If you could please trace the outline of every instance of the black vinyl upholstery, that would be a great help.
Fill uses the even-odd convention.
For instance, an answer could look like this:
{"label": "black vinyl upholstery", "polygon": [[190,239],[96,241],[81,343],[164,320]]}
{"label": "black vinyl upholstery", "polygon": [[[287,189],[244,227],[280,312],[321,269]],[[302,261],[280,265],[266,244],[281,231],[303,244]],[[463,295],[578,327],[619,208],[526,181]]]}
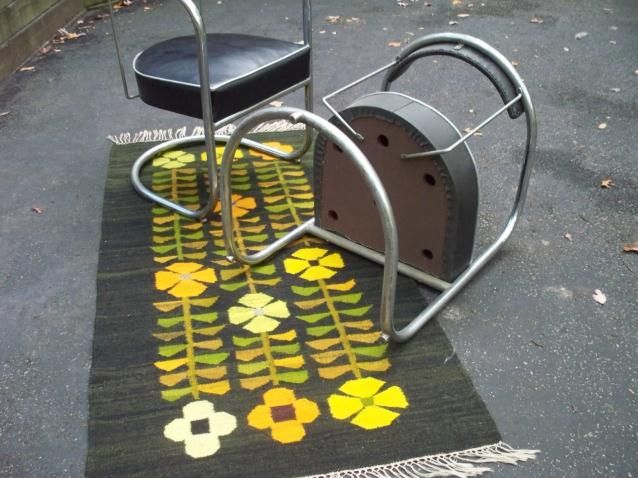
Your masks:
{"label": "black vinyl upholstery", "polygon": [[[218,121],[249,108],[310,78],[310,46],[291,42],[243,34],[207,34],[207,43],[214,121]],[[196,40],[194,36],[185,36],[168,40],[154,45],[138,54],[133,65],[141,99],[149,105],[193,117],[202,118],[200,88]]]}

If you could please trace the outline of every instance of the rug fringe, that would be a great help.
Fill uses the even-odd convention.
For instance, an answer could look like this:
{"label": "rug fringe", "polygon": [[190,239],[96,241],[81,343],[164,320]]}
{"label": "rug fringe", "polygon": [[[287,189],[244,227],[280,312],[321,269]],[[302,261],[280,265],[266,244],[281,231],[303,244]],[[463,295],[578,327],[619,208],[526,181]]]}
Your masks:
{"label": "rug fringe", "polygon": [[[139,143],[169,141],[175,139],[180,139],[193,136],[202,136],[204,131],[202,126],[197,126],[192,128],[190,134],[188,134],[188,126],[177,128],[142,130],[134,133],[126,132],[115,135],[108,135],[107,139],[117,145],[122,145]],[[260,124],[250,131],[253,133],[264,132],[280,132],[305,129],[303,124],[293,124],[284,120]],[[230,135],[236,128],[233,124],[229,124],[220,129],[216,130],[216,134],[225,135]]]}
{"label": "rug fringe", "polygon": [[423,478],[450,477],[465,478],[478,476],[493,470],[479,464],[490,463],[502,463],[514,465],[519,462],[534,459],[540,450],[515,449],[503,442],[457,452],[433,455],[410,459],[383,465],[379,465],[363,468],[337,471],[326,474],[314,475],[304,478]]}

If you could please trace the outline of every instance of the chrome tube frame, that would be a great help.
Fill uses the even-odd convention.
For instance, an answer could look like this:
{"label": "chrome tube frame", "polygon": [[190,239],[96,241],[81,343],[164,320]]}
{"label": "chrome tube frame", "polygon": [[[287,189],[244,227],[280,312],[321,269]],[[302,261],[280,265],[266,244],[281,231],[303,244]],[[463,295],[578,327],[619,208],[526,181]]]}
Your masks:
{"label": "chrome tube frame", "polygon": [[[219,196],[217,162],[215,144],[227,141],[227,136],[215,137],[215,130],[224,126],[240,116],[263,106],[273,100],[302,87],[306,88],[304,98],[306,110],[313,110],[312,49],[311,53],[310,78],[250,108],[222,120],[215,125],[210,90],[203,85],[210,85],[210,74],[207,50],[207,36],[205,26],[200,11],[192,0],[179,0],[190,18],[195,34],[197,45],[197,54],[204,135],[165,142],[147,151],[137,158],[131,171],[131,181],[134,188],[141,196],[192,219],[201,220],[210,214],[216,206]],[[201,143],[205,144],[209,185],[209,196],[207,201],[200,209],[192,210],[158,195],[142,184],[141,175],[143,167],[156,155],[173,147]],[[312,142],[312,133],[306,128],[303,145],[298,150],[287,153],[251,140],[243,139],[241,145],[289,161],[297,161],[308,151]],[[302,0],[303,44],[311,47],[312,40],[311,17],[311,0]],[[130,96],[120,50],[112,5],[109,0],[113,33],[117,56],[125,94],[128,99],[136,99],[140,95]]]}
{"label": "chrome tube frame", "polygon": [[256,264],[267,259],[286,246],[306,234],[316,232],[319,228],[314,225],[314,219],[309,220],[257,253],[245,255],[236,244],[232,208],[232,198],[231,179],[233,158],[242,138],[254,127],[265,122],[281,119],[286,119],[293,123],[302,123],[317,130],[339,146],[354,163],[372,194],[381,221],[384,238],[384,264],[380,319],[382,331],[387,336],[394,336],[394,307],[398,266],[398,233],[391,204],[381,180],[365,156],[347,135],[326,120],[310,112],[288,107],[263,109],[245,118],[231,136],[223,155],[220,176],[223,232],[226,250],[229,254],[228,259],[232,261],[236,259],[247,264]]}
{"label": "chrome tube frame", "polygon": [[[222,159],[221,180],[222,219],[225,244],[231,260],[237,259],[248,264],[256,264],[268,258],[287,245],[308,233],[315,235],[384,265],[380,321],[381,330],[385,337],[400,342],[408,341],[415,333],[444,308],[495,255],[509,238],[523,210],[536,149],[537,133],[537,118],[530,96],[521,78],[504,56],[486,43],[471,36],[449,33],[427,35],[416,41],[400,54],[397,60],[421,48],[440,42],[461,42],[476,48],[501,68],[516,87],[519,95],[455,144],[449,146],[450,150],[466,141],[476,130],[488,123],[517,101],[521,100],[526,120],[527,133],[525,153],[513,206],[502,231],[495,241],[476,257],[465,270],[450,284],[398,262],[398,235],[391,208],[384,188],[373,168],[352,140],[332,124],[310,113],[288,108],[276,110],[267,109],[247,117],[231,137]],[[354,161],[366,184],[372,191],[382,222],[385,241],[385,255],[381,254],[316,226],[313,219],[304,223],[288,234],[257,253],[245,256],[238,249],[234,240],[230,180],[233,156],[244,134],[254,125],[280,117],[287,114],[291,122],[302,122],[317,129],[335,143]],[[395,328],[393,314],[396,285],[396,275],[398,271],[442,291],[424,310],[400,331]],[[325,97],[324,103],[356,138],[360,138],[326,101],[333,96],[391,67],[395,62],[375,71]]]}

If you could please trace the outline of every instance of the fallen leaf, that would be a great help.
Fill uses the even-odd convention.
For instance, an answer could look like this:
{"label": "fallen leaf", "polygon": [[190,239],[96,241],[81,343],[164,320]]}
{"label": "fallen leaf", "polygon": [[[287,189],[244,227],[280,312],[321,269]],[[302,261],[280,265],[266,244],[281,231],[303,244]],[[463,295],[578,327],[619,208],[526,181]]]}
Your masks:
{"label": "fallen leaf", "polygon": [[514,67],[518,67],[519,66],[519,62],[515,61],[511,61],[511,63]]}
{"label": "fallen leaf", "polygon": [[339,23],[341,20],[341,16],[335,15],[337,16],[327,16],[325,19],[327,23],[334,24]]}
{"label": "fallen leaf", "polygon": [[617,31],[618,29],[618,27],[614,25],[615,26],[610,26],[609,29],[613,31]]}
{"label": "fallen leaf", "polygon": [[609,14],[613,11],[612,10],[611,8],[603,8],[604,13]]}
{"label": "fallen leaf", "polygon": [[35,67],[33,66],[29,66],[27,67],[23,67],[18,70],[21,72],[30,72],[35,70]]}
{"label": "fallen leaf", "polygon": [[64,28],[60,28],[58,31],[58,36],[57,34],[53,41],[55,43],[63,43],[67,40],[75,40],[81,37],[86,35],[86,33],[81,33],[69,32]]}
{"label": "fallen leaf", "polygon": [[451,20],[453,21],[449,21],[449,25],[457,25],[458,23],[457,21]]}
{"label": "fallen leaf", "polygon": [[395,48],[401,47],[402,43],[397,41],[393,41],[388,43],[388,46]]}
{"label": "fallen leaf", "polygon": [[284,104],[282,103],[284,102],[275,100],[275,101],[270,102],[269,105],[275,107],[280,107]]}
{"label": "fallen leaf", "polygon": [[620,92],[620,88],[610,88],[609,92],[610,91],[615,93],[619,93]]}
{"label": "fallen leaf", "polygon": [[407,7],[409,3],[400,1],[396,3],[398,4],[396,5],[403,7]]}
{"label": "fallen leaf", "polygon": [[614,186],[613,180],[610,178],[609,178],[601,181],[601,187],[604,188],[608,189]]}
{"label": "fallen leaf", "polygon": [[626,252],[633,252],[638,253],[638,240],[637,242],[631,243],[630,243],[623,245],[623,251]]}
{"label": "fallen leaf", "polygon": [[152,7],[146,6],[142,9],[146,12],[147,11],[151,11],[152,9]]}
{"label": "fallen leaf", "polygon": [[530,23],[538,24],[542,24],[544,22],[541,18],[537,17],[534,17],[530,19]]}
{"label": "fallen leaf", "polygon": [[607,123],[603,122],[598,125],[598,129],[603,130],[607,128]]}
{"label": "fallen leaf", "polygon": [[564,236],[567,240],[571,242],[573,240],[572,235],[568,232],[564,234]]}
{"label": "fallen leaf", "polygon": [[570,51],[568,47],[563,47],[563,49],[565,52],[569,52]]}
{"label": "fallen leaf", "polygon": [[42,208],[33,206],[31,209],[31,211],[37,214],[42,214],[44,212]]}
{"label": "fallen leaf", "polygon": [[468,13],[460,13],[456,15],[458,16],[456,17],[462,18],[466,18],[470,16],[470,14]]}
{"label": "fallen leaf", "polygon": [[610,43],[608,44],[612,45],[616,45],[617,43],[616,41],[612,40],[608,42]]}
{"label": "fallen leaf", "polygon": [[326,32],[326,30],[321,30],[320,29],[319,34],[325,34]]}
{"label": "fallen leaf", "polygon": [[346,23],[354,24],[358,24],[363,23],[362,19],[358,17],[351,17],[346,19]]}
{"label": "fallen leaf", "polygon": [[52,46],[48,45],[45,45],[39,49],[39,53],[43,56],[47,55],[48,54],[53,50]]}
{"label": "fallen leaf", "polygon": [[594,294],[592,294],[592,298],[598,303],[602,305],[603,305],[607,302],[607,298],[605,294],[600,290],[599,289],[595,289]]}
{"label": "fallen leaf", "polygon": [[575,34],[575,38],[576,40],[580,40],[583,39],[589,35],[588,32],[583,31]]}

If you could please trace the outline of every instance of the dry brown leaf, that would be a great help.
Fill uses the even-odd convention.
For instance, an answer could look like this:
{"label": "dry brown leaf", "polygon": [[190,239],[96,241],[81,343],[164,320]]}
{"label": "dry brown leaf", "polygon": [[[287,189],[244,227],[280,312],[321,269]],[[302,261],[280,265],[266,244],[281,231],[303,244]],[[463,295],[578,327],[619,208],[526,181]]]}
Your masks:
{"label": "dry brown leaf", "polygon": [[388,43],[388,46],[395,48],[401,47],[402,43],[398,41],[392,41]]}
{"label": "dry brown leaf", "polygon": [[31,211],[37,214],[42,214],[44,212],[42,208],[33,206],[31,209]]}
{"label": "dry brown leaf", "polygon": [[566,239],[571,242],[573,240],[572,235],[568,232],[564,234],[565,239]]}
{"label": "dry brown leaf", "polygon": [[35,67],[33,66],[29,66],[27,67],[23,67],[18,70],[21,72],[30,72],[35,70]]}
{"label": "dry brown leaf", "polygon": [[603,122],[598,125],[598,129],[601,130],[607,129],[607,123]]}
{"label": "dry brown leaf", "polygon": [[592,298],[598,303],[602,305],[603,305],[607,302],[607,298],[605,294],[599,289],[595,289],[594,294],[592,294]]}
{"label": "dry brown leaf", "polygon": [[631,243],[630,243],[623,245],[623,251],[626,252],[631,252],[638,253],[638,240],[637,242]]}
{"label": "dry brown leaf", "polygon": [[601,187],[604,188],[608,189],[615,185],[612,179],[610,178],[608,178],[601,181]]}
{"label": "dry brown leaf", "polygon": [[39,53],[43,56],[47,55],[48,54],[53,50],[52,46],[48,45],[45,45],[39,49]]}

